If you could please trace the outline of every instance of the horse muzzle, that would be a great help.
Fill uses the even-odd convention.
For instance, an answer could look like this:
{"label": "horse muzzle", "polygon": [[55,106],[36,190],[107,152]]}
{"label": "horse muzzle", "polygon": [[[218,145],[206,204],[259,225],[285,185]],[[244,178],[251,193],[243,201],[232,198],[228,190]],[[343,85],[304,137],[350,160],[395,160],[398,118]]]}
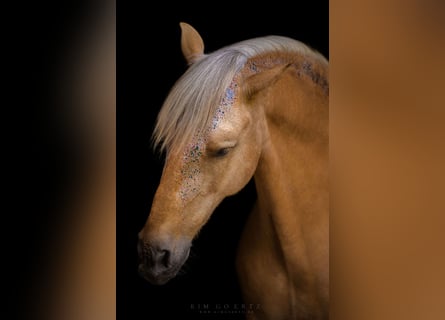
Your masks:
{"label": "horse muzzle", "polygon": [[139,262],[138,270],[139,274],[149,282],[155,285],[162,285],[166,283],[171,279],[175,277],[187,259],[189,255],[191,245],[189,241],[162,241],[156,240],[148,241],[143,238],[139,240],[138,246]]}

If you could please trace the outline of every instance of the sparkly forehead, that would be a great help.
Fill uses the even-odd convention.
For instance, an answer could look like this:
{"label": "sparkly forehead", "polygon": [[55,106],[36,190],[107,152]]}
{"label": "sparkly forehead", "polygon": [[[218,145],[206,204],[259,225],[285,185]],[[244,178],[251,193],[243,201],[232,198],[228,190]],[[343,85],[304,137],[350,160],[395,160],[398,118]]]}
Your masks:
{"label": "sparkly forehead", "polygon": [[211,123],[211,126],[206,129],[205,132],[197,133],[190,144],[185,149],[182,154],[182,161],[181,174],[182,182],[180,190],[180,196],[181,200],[185,201],[195,196],[199,190],[199,178],[201,173],[200,166],[200,161],[205,149],[209,134],[213,131],[217,129],[219,125],[223,120],[232,107],[236,100],[238,85],[237,81],[235,78],[226,90],[223,98],[216,110]]}

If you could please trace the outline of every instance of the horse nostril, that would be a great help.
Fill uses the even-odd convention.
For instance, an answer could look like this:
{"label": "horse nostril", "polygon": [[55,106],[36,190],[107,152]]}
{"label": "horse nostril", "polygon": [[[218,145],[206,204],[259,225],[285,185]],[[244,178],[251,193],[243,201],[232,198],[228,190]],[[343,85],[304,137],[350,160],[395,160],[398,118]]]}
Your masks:
{"label": "horse nostril", "polygon": [[171,251],[167,249],[161,249],[147,243],[140,241],[138,244],[138,252],[140,260],[144,265],[150,268],[159,269],[168,269],[171,265]]}
{"label": "horse nostril", "polygon": [[170,263],[170,255],[171,255],[169,250],[161,250],[161,258],[160,260],[164,267],[169,267]]}
{"label": "horse nostril", "polygon": [[160,267],[167,268],[170,266],[170,262],[171,252],[168,250],[159,249],[155,249],[153,248],[151,252],[151,256],[153,265],[156,266]]}

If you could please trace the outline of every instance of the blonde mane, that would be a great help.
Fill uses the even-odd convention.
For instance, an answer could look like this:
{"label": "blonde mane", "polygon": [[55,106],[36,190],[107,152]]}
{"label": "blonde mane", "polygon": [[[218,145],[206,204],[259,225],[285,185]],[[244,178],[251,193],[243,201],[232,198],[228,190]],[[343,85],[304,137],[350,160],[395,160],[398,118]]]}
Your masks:
{"label": "blonde mane", "polygon": [[309,56],[326,65],[327,61],[322,55],[299,41],[289,38],[278,36],[268,36],[244,41],[222,48],[210,54],[205,55],[192,65],[188,69],[178,80],[172,88],[159,113],[153,136],[154,147],[162,151],[181,150],[192,140],[194,136],[205,131],[210,125],[213,117],[224,96],[226,90],[230,85],[234,77],[244,66],[247,61],[255,56],[271,52],[283,52]]}

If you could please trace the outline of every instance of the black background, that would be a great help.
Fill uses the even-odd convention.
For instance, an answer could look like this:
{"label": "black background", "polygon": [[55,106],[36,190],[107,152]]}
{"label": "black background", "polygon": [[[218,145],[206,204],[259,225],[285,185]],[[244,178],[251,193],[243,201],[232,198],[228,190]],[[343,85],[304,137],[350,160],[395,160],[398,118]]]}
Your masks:
{"label": "black background", "polygon": [[[187,22],[197,29],[204,41],[206,53],[238,41],[265,35],[283,35],[299,40],[318,50],[328,58],[329,16],[329,1],[298,2],[253,4],[242,9],[237,2],[209,2],[204,6],[189,2],[179,5],[171,3],[155,7],[146,2],[137,3],[118,1],[117,6],[117,313],[118,319],[170,319],[180,315],[195,319],[243,319],[244,315],[215,312],[215,304],[228,304],[233,312],[234,304],[243,303],[237,281],[234,264],[237,243],[245,221],[256,197],[253,180],[238,194],[223,201],[194,242],[191,255],[183,273],[163,286],[152,286],[137,274],[137,235],[146,221],[162,170],[163,158],[152,151],[150,138],[158,112],[170,88],[187,68],[180,50],[180,34],[179,21]],[[197,311],[198,304],[208,304],[213,307],[211,315],[204,315]]]}

